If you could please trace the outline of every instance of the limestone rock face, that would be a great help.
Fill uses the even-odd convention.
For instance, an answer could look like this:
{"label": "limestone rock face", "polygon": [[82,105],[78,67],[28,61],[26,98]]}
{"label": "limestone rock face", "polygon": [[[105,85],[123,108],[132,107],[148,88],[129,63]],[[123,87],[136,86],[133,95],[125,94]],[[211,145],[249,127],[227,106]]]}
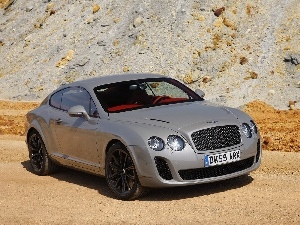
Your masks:
{"label": "limestone rock face", "polygon": [[291,99],[297,102],[295,108],[300,108],[300,91],[299,87],[300,73],[300,36],[299,32],[300,16],[300,0],[285,1],[277,0],[272,1],[252,0],[241,1],[237,0],[229,1],[224,0],[210,1],[181,0],[175,1],[142,1],[104,0],[100,2],[39,0],[26,1],[0,0],[0,98],[20,100],[40,100],[57,87],[68,82],[104,75],[128,72],[137,73],[158,73],[178,79],[186,83],[192,89],[201,88],[206,94],[206,99],[218,103],[221,95],[225,99],[228,106],[237,107],[258,98],[278,109],[289,109],[288,103]]}

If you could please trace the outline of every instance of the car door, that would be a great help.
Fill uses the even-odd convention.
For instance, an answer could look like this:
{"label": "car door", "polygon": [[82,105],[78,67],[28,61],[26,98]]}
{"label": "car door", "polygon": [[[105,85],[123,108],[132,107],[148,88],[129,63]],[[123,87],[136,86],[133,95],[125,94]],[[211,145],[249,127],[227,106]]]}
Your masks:
{"label": "car door", "polygon": [[[99,156],[97,152],[97,146],[96,133],[98,117],[93,113],[96,112],[96,107],[89,94],[85,89],[78,87],[73,87],[65,89],[59,93],[61,100],[58,108],[59,112],[54,114],[55,115],[50,123],[55,134],[57,142],[63,157],[68,165],[74,167],[86,170],[93,170],[90,172],[95,172],[99,167]],[[67,112],[69,108],[77,105],[82,105],[91,117],[90,122],[84,117],[70,117]]]}

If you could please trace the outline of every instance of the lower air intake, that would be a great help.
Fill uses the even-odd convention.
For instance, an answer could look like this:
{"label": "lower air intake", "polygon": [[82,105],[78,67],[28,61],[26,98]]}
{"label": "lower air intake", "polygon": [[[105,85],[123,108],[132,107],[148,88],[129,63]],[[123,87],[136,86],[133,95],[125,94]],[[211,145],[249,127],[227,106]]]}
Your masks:
{"label": "lower air intake", "polygon": [[160,176],[164,179],[166,180],[170,180],[173,179],[171,172],[166,161],[163,159],[159,157],[155,157],[154,159],[155,161],[156,167]]}
{"label": "lower air intake", "polygon": [[194,169],[182,170],[178,171],[178,172],[180,176],[183,180],[192,180],[208,178],[221,176],[230,174],[244,170],[251,167],[253,165],[254,161],[254,157],[252,157],[239,161],[223,165],[215,166],[211,167]]}

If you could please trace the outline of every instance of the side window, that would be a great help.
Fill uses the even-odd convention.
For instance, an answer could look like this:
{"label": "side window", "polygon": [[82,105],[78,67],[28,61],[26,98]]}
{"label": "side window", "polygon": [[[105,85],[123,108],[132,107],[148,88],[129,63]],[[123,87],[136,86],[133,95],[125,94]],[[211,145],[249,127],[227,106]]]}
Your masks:
{"label": "side window", "polygon": [[75,87],[73,88],[67,88],[58,92],[51,96],[50,103],[51,106],[67,111],[72,107],[78,105],[82,105],[90,116],[97,116],[98,114],[96,107],[89,94],[85,89],[79,87]]}
{"label": "side window", "polygon": [[86,111],[88,112],[90,116],[95,117],[97,117],[99,115],[98,112],[98,111],[91,97],[90,99],[90,111]]}
{"label": "side window", "polygon": [[62,91],[57,92],[51,96],[49,103],[52,106],[56,108],[60,109],[61,105],[62,93],[63,95],[64,90],[60,90]]}
{"label": "side window", "polygon": [[66,111],[70,109],[72,107],[77,105],[81,105],[79,103],[84,100],[82,100],[80,101],[81,94],[79,93],[83,90],[82,89],[75,87],[77,88],[68,88],[64,90],[66,90],[63,94],[62,96],[61,109]]}

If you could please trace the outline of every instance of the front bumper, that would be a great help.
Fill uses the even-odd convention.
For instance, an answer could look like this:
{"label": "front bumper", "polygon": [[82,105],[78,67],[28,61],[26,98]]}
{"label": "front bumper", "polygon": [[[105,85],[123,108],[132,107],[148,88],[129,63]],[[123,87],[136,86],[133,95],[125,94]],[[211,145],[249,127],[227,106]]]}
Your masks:
{"label": "front bumper", "polygon": [[[190,146],[186,146],[185,150],[176,152],[166,148],[164,151],[156,152],[146,147],[131,146],[135,161],[136,167],[140,182],[143,186],[150,187],[157,187],[184,186],[217,181],[228,179],[250,173],[250,172],[255,170],[261,165],[261,147],[260,140],[258,139],[246,147],[242,144],[228,148],[213,151],[195,152]],[[239,149],[241,152],[241,157],[239,161],[221,165],[209,167],[204,167],[204,156],[207,154],[212,154],[236,150]]]}

